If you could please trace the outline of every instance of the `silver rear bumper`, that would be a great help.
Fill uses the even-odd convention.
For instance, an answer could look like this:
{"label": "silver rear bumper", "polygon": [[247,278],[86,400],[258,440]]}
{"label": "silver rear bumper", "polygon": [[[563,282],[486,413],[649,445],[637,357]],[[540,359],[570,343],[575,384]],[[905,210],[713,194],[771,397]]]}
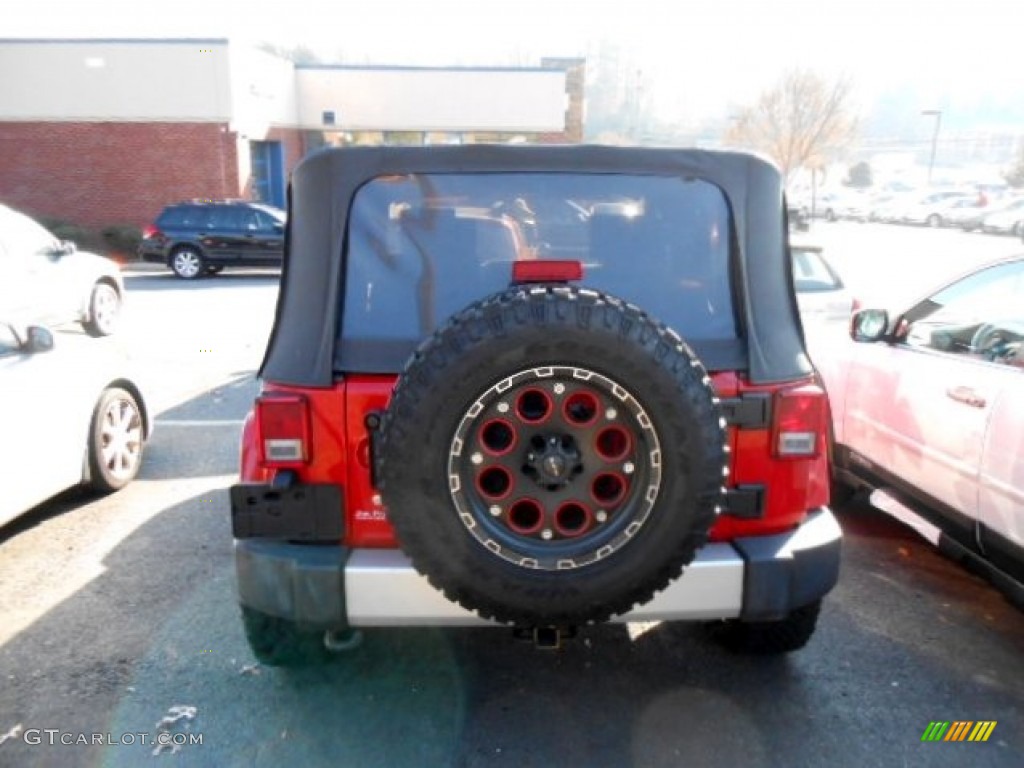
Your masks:
{"label": "silver rear bumper", "polygon": [[[485,626],[494,624],[448,600],[414,569],[407,557],[399,550],[346,550],[340,547],[299,545],[261,539],[236,539],[235,546],[240,603],[247,607],[306,625],[328,628],[390,626]],[[756,537],[705,545],[682,575],[648,602],[612,620],[622,622],[723,619],[728,618],[771,619],[820,598],[833,587],[838,577],[841,531],[832,513],[824,508],[813,512],[797,530],[776,536]]]}

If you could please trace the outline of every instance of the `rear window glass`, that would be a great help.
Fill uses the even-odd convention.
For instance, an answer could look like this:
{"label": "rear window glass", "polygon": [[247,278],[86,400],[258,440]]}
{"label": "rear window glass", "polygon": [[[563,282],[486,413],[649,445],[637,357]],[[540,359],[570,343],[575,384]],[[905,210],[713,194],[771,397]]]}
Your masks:
{"label": "rear window glass", "polygon": [[840,279],[817,250],[793,247],[791,251],[793,263],[794,284],[797,291],[808,292],[834,290],[842,289],[843,285]]}
{"label": "rear window glass", "polygon": [[592,174],[506,173],[405,175],[379,178],[363,186],[354,198],[349,223],[339,366],[344,370],[363,370],[366,349],[407,353],[454,314],[480,299],[510,286],[513,262],[521,260],[574,260],[583,264],[583,285],[632,302],[691,341],[736,339],[729,273],[730,214],[721,189],[707,181],[674,177]]}

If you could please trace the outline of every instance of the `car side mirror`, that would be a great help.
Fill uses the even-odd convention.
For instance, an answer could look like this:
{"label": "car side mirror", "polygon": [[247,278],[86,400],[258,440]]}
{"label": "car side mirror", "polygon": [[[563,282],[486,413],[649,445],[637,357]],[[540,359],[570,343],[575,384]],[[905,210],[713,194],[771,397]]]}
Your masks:
{"label": "car side mirror", "polygon": [[851,316],[850,329],[850,337],[857,342],[875,342],[885,338],[889,325],[889,319],[887,311],[883,309],[862,309],[857,311]]}
{"label": "car side mirror", "polygon": [[279,222],[274,222],[272,225],[272,229],[275,233],[280,234],[284,233],[285,229],[285,225]]}
{"label": "car side mirror", "polygon": [[46,328],[39,326],[29,326],[26,331],[27,335],[24,347],[25,351],[33,354],[52,350],[54,346],[54,339],[52,333]]}
{"label": "car side mirror", "polygon": [[59,253],[63,256],[69,255],[75,253],[77,249],[76,243],[70,240],[62,240],[60,246]]}

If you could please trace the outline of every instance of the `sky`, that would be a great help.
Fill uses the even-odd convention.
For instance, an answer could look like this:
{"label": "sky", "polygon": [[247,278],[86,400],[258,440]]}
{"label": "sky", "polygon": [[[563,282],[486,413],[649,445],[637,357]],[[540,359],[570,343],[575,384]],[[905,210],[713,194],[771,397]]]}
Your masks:
{"label": "sky", "polygon": [[802,66],[853,80],[855,97],[866,106],[894,84],[909,84],[915,109],[932,109],[951,98],[969,104],[977,93],[1024,95],[1024,79],[1018,62],[1024,18],[1023,0],[705,0],[505,0],[386,0],[243,0],[0,0],[0,37],[225,37],[312,48],[325,60],[352,63],[447,65],[537,65],[541,56],[572,56],[593,53],[601,41],[612,42],[649,83],[657,111],[664,117],[723,118],[738,104],[751,101],[787,68]]}

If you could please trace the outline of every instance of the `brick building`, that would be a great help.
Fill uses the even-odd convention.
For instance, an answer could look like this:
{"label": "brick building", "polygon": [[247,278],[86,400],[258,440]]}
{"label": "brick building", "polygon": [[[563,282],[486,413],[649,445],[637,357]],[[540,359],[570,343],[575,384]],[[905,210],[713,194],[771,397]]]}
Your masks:
{"label": "brick building", "polygon": [[306,152],[326,144],[503,141],[579,141],[582,134],[582,60],[548,60],[539,68],[440,68],[300,65],[225,39],[189,39],[27,40],[0,40],[0,202],[30,213],[89,226],[146,224],[168,203],[182,199],[244,197],[284,205],[287,175]]}

